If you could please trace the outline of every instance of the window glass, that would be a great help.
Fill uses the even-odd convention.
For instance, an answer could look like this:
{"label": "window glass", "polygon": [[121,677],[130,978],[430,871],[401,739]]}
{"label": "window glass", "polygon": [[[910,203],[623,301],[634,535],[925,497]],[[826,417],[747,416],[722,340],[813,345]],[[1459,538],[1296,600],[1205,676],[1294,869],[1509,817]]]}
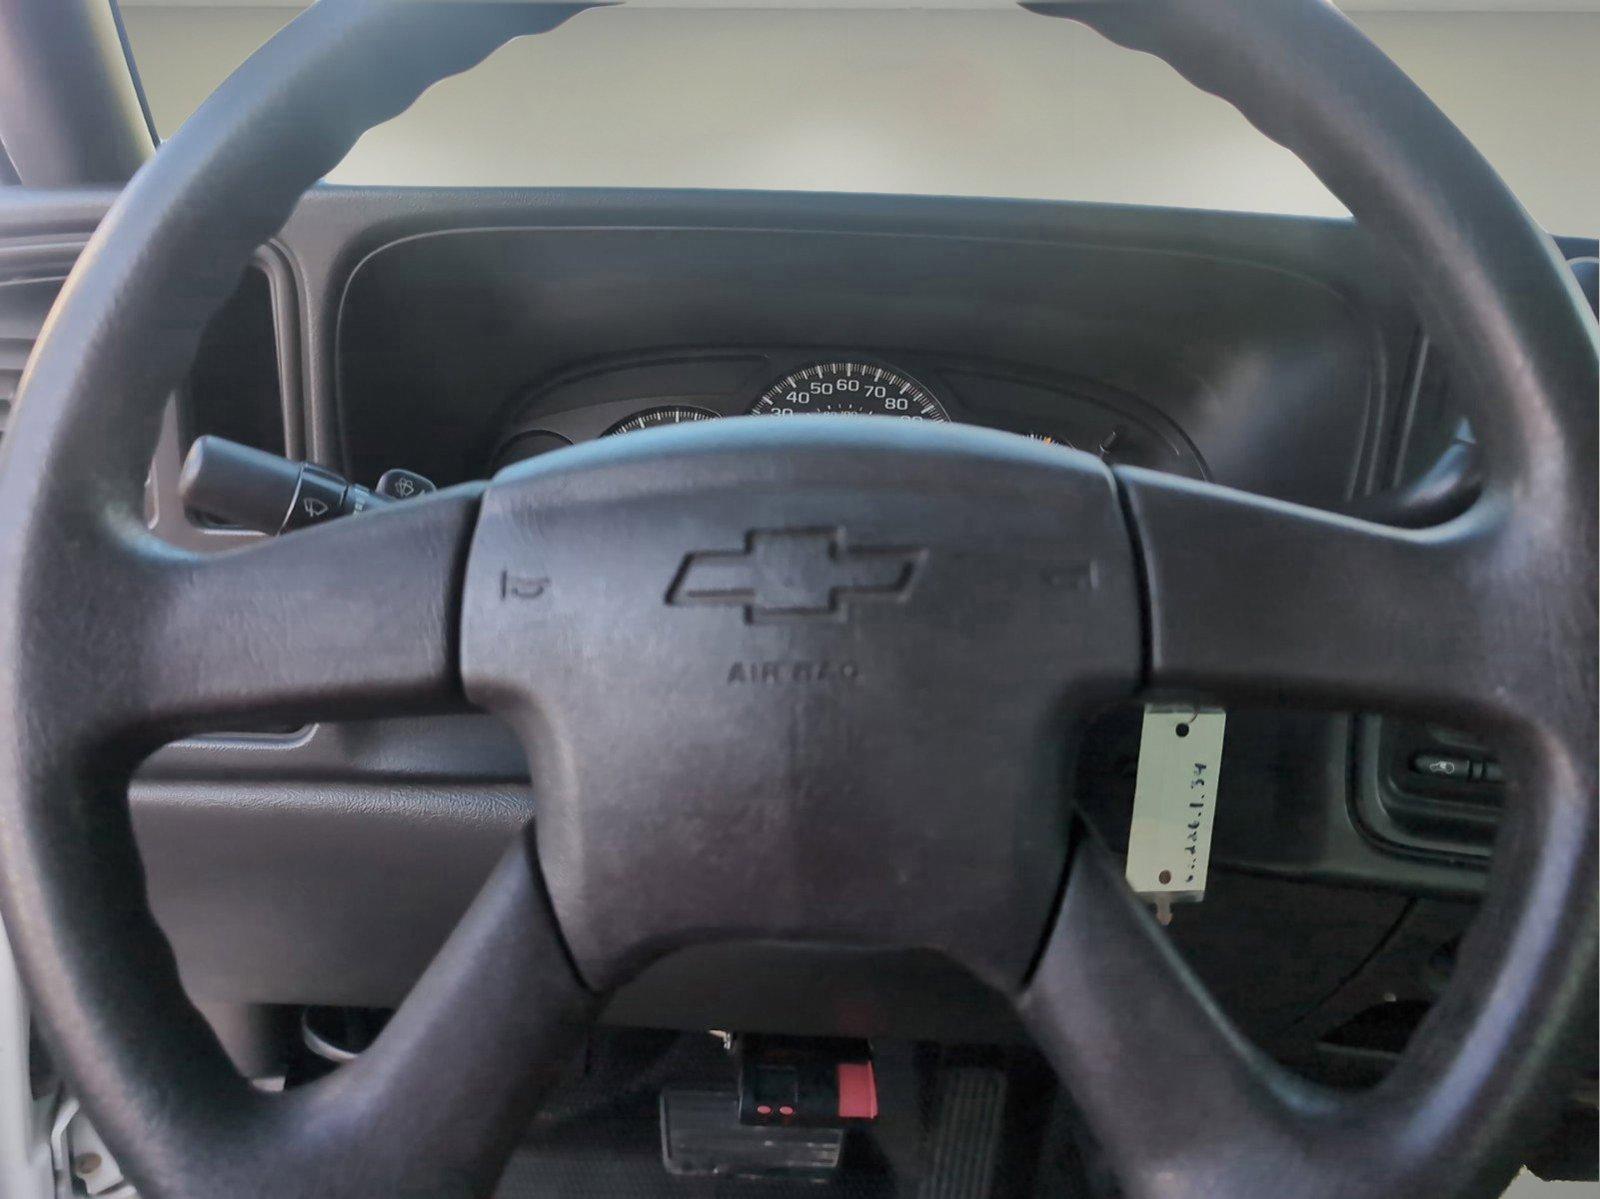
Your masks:
{"label": "window glass", "polygon": [[[1340,213],[1341,207],[1296,159],[1254,130],[1226,104],[1198,92],[1155,59],[1117,48],[1081,26],[1006,9],[602,9],[583,13],[552,33],[511,44],[466,75],[439,84],[407,113],[369,133],[330,178],[347,183],[755,188],[1015,196],[1316,214]],[[1423,85],[1501,170],[1538,218],[1559,233],[1600,232],[1600,149],[1593,119],[1593,63],[1600,59],[1600,11],[1361,11],[1352,18]],[[161,133],[168,136],[229,70],[296,13],[297,8],[195,3],[173,6],[122,1],[129,34]],[[1479,9],[1517,0],[1475,0]]]}

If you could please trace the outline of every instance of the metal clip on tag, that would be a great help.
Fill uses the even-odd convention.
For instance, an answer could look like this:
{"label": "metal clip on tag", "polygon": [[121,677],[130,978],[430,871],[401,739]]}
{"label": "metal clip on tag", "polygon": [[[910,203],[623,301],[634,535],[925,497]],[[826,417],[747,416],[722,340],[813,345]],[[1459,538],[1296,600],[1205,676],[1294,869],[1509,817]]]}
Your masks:
{"label": "metal clip on tag", "polygon": [[1158,921],[1170,924],[1172,903],[1200,901],[1204,898],[1227,713],[1222,710],[1150,705],[1145,708],[1125,875],[1135,893],[1154,904]]}

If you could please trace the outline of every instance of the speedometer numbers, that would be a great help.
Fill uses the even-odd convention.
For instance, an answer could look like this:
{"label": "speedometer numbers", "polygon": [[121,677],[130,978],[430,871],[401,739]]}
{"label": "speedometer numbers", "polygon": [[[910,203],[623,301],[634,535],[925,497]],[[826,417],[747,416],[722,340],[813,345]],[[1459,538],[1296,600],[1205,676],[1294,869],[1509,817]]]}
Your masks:
{"label": "speedometer numbers", "polygon": [[751,415],[856,414],[949,422],[950,418],[943,406],[924,387],[901,373],[878,364],[855,361],[835,361],[812,365],[784,376],[765,391],[750,410]]}

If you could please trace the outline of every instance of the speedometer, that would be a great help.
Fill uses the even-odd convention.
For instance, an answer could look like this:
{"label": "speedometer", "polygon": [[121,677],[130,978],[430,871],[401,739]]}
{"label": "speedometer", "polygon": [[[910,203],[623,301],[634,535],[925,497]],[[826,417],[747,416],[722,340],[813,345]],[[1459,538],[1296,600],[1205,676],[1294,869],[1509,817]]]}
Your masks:
{"label": "speedometer", "polygon": [[784,376],[762,394],[750,411],[752,415],[795,415],[821,413],[873,415],[948,422],[950,418],[943,406],[925,388],[902,373],[879,364],[856,361],[834,361],[812,365]]}

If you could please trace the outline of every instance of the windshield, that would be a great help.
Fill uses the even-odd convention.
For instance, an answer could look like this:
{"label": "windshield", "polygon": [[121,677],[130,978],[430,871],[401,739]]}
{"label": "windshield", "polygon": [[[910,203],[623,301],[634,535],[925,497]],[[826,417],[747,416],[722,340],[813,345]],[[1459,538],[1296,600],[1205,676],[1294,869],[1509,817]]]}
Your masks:
{"label": "windshield", "polygon": [[[330,177],[333,182],[423,185],[603,186],[768,189],[1001,196],[1333,215],[1344,210],[1297,159],[1262,136],[1225,103],[1198,92],[1158,61],[1111,45],[1072,21],[1043,21],[1013,7],[678,9],[633,6],[584,12],[553,33],[512,43],[473,71],[437,86],[404,115],[370,132]],[[1593,126],[1592,64],[1600,57],[1600,12],[1362,11],[1352,18],[1410,73],[1483,150],[1542,223],[1563,234],[1600,232],[1600,162]],[[228,72],[298,11],[297,7],[123,2],[128,33],[160,134],[169,136]],[[1476,0],[1478,9],[1512,0]]]}

